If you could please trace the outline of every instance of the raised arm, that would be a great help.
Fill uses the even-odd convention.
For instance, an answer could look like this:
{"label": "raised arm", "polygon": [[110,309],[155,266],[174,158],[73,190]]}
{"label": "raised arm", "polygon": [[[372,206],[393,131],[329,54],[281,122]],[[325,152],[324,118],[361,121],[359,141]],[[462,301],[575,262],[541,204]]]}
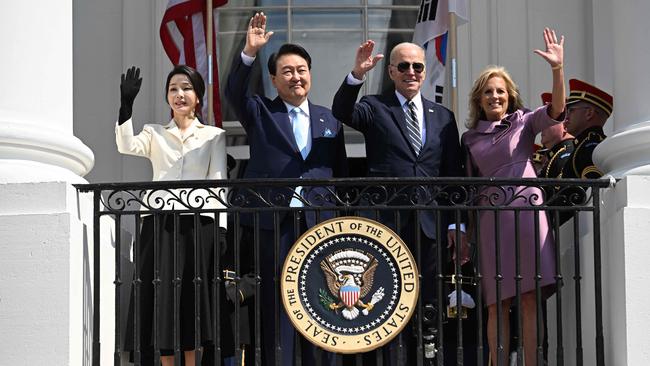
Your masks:
{"label": "raised arm", "polygon": [[115,131],[116,133],[116,143],[119,153],[148,157],[150,154],[151,132],[145,128],[140,134],[134,136],[133,125],[131,120],[134,101],[139,91],[142,81],[139,68],[133,66],[121,75],[120,90],[120,99],[121,103],[119,111],[118,120]]}
{"label": "raised arm", "polygon": [[250,19],[247,32],[246,43],[241,55],[237,55],[234,59],[228,78],[225,91],[225,95],[227,99],[232,106],[243,127],[247,129],[250,122],[256,119],[257,108],[254,103],[249,88],[252,65],[256,56],[258,51],[265,45],[273,34],[273,32],[267,32],[266,29],[267,22],[266,17],[263,13],[257,13]]}
{"label": "raised arm", "polygon": [[352,72],[348,74],[334,97],[332,108],[333,115],[342,122],[362,132],[367,128],[367,124],[372,118],[369,110],[365,104],[360,103],[356,103],[357,97],[362,85],[365,74],[373,68],[384,57],[383,54],[372,55],[375,43],[371,39],[360,45],[356,51],[355,62]]}
{"label": "raised arm", "polygon": [[369,40],[360,45],[357,50],[355,59],[355,63],[354,67],[352,71],[352,76],[358,80],[362,80],[367,72],[374,68],[379,61],[384,58],[384,54],[378,54],[372,57],[372,53],[374,49],[375,41]]}
{"label": "raised arm", "polygon": [[543,51],[538,49],[533,51],[547,61],[551,67],[553,80],[552,95],[552,101],[551,106],[549,109],[550,115],[553,119],[557,119],[564,112],[565,106],[565,89],[563,67],[563,52],[564,36],[561,36],[559,42],[558,41],[555,31],[549,28],[545,28],[543,34],[546,47],[546,51]]}
{"label": "raised arm", "polygon": [[255,57],[258,51],[267,43],[274,32],[266,32],[267,17],[263,12],[261,13],[257,13],[250,19],[247,32],[246,43],[243,52],[248,56]]}
{"label": "raised arm", "polygon": [[142,79],[140,76],[140,69],[134,66],[130,67],[126,73],[121,75],[120,90],[120,101],[121,103],[118,118],[118,124],[122,124],[131,118],[133,105],[135,99],[141,87]]}

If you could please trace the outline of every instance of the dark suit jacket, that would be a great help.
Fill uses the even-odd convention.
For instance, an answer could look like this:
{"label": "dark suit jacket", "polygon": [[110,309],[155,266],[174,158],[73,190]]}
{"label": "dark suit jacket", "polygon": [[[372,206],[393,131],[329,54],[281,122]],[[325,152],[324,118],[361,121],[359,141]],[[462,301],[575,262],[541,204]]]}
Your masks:
{"label": "dark suit jacket", "polygon": [[[225,95],[233,107],[242,125],[246,131],[250,148],[250,158],[244,173],[244,178],[307,178],[322,179],[347,176],[347,163],[343,130],[341,123],[335,119],[329,109],[309,102],[312,143],[309,155],[303,160],[296,144],[286,106],[281,98],[270,99],[259,95],[252,95],[248,89],[251,71],[251,67],[244,64],[240,57],[236,57],[228,79]],[[288,206],[292,191],[288,189],[281,190],[266,188],[259,191],[264,199],[271,200],[275,205]],[[329,203],[322,203],[321,197],[332,198],[327,186],[310,189],[306,186],[303,194],[305,198],[316,205],[334,205],[333,200]],[[264,229],[273,229],[272,214],[260,214],[260,227]],[[315,225],[315,215],[313,211],[305,211],[307,227]],[[266,206],[254,197],[242,192],[249,199],[248,206]],[[243,224],[252,224],[251,215],[242,215]],[[323,220],[333,217],[333,212],[324,212],[320,215]],[[280,221],[287,214],[280,212]]]}
{"label": "dark suit jacket", "polygon": [[[464,171],[458,131],[453,113],[444,107],[422,97],[426,129],[426,139],[418,156],[409,141],[404,112],[394,91],[381,95],[364,96],[359,102],[355,104],[361,85],[353,86],[344,81],[334,97],[332,109],[334,116],[349,126],[363,133],[365,138],[368,170],[368,176],[379,177],[425,177],[462,176]],[[421,212],[420,225],[424,233],[431,239],[436,239],[436,218],[432,209]],[[389,226],[394,225],[392,215],[387,215],[384,219]],[[445,215],[443,222],[444,228],[451,220],[451,215]],[[401,221],[403,225],[409,218],[404,216]],[[403,204],[403,202],[390,202],[394,204]]]}

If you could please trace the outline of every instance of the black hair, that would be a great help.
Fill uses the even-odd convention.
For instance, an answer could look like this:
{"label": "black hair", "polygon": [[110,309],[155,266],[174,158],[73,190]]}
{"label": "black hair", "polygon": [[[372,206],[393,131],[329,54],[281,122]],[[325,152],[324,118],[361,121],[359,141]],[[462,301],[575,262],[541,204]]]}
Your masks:
{"label": "black hair", "polygon": [[277,59],[284,55],[290,54],[294,54],[299,56],[306,60],[309,69],[311,69],[311,58],[308,52],[301,46],[296,44],[287,43],[282,45],[276,53],[274,53],[269,57],[267,66],[270,74],[276,76]]}
{"label": "black hair", "polygon": [[[191,84],[198,99],[199,105],[202,105],[203,101],[203,97],[205,93],[205,83],[203,78],[199,72],[193,68],[189,66],[185,65],[176,65],[170,72],[167,77],[165,88],[165,101],[167,101],[167,95],[172,76],[179,74],[185,74],[189,79]],[[196,112],[199,116],[201,112],[201,108],[197,108]]]}

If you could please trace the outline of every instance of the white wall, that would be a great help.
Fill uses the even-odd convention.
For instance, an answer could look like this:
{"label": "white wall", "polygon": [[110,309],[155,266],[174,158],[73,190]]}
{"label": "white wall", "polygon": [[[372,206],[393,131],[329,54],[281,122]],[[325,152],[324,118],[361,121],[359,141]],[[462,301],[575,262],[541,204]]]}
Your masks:
{"label": "white wall", "polygon": [[118,154],[115,144],[114,128],[119,108],[119,88],[120,74],[133,65],[140,67],[143,83],[135,103],[133,116],[135,129],[139,131],[144,124],[169,120],[168,109],[165,104],[163,91],[166,74],[171,68],[171,64],[163,53],[158,34],[159,23],[166,5],[166,1],[90,0],[74,0],[74,68],[75,72],[74,89],[74,132],[92,148],[96,157],[95,169],[85,177],[92,182],[142,181],[151,180],[151,167],[147,160]]}
{"label": "white wall", "polygon": [[617,182],[616,186],[608,189],[603,197],[603,275],[605,279],[604,298],[604,314],[606,330],[605,337],[606,359],[607,365],[647,365],[650,361],[650,350],[647,346],[647,332],[650,321],[650,311],[648,307],[647,283],[650,279],[648,264],[650,257],[648,227],[650,223],[650,198],[647,193],[650,182],[650,177],[630,175]]}
{"label": "white wall", "polygon": [[[0,184],[0,253],[0,329],[0,344],[0,365],[89,365],[91,361],[92,341],[93,277],[92,200],[88,195],[79,195],[74,187],[64,182],[20,183]],[[102,280],[102,313],[104,357],[102,364],[109,364],[112,357],[113,333],[110,325],[114,316],[112,302],[113,259],[112,236],[106,230],[102,236],[103,258],[102,267],[105,271]],[[104,228],[110,228],[110,222],[105,220]]]}
{"label": "white wall", "polygon": [[[136,130],[145,123],[165,121],[169,118],[163,97],[164,79],[171,66],[161,47],[158,32],[160,20],[166,5],[165,0],[143,1],[113,0],[74,0],[74,56],[75,76],[74,89],[74,133],[92,148],[96,156],[95,168],[86,178],[93,182],[128,181],[148,180],[151,176],[149,163],[144,159],[119,155],[115,149],[113,126],[119,107],[119,76],[128,66],[137,65],[142,68],[143,86],[135,102],[134,119]],[[551,88],[550,70],[546,63],[531,51],[544,46],[541,32],[544,26],[550,26],[566,36],[565,51],[566,78],[576,77],[591,81],[594,77],[591,0],[574,0],[569,2],[558,0],[541,1],[527,0],[483,0],[470,2],[470,23],[459,27],[459,113],[457,120],[462,129],[467,116],[467,96],[473,80],[484,67],[490,64],[501,64],[509,70],[519,85],[526,104],[532,107],[542,104],[538,95]],[[330,52],[332,59],[329,63],[341,64],[346,70],[351,63],[352,50],[337,49]],[[343,76],[336,74],[331,78],[337,82],[323,83],[327,87],[318,90],[321,95],[333,94]]]}
{"label": "white wall", "polygon": [[[114,142],[114,124],[119,106],[119,76],[129,65],[141,66],[144,81],[134,109],[134,120],[137,131],[144,123],[167,121],[168,113],[163,97],[164,78],[171,66],[161,47],[158,33],[159,23],[166,4],[165,0],[141,1],[119,0],[74,0],[74,133],[93,149],[96,159],[95,168],[86,178],[93,182],[136,181],[148,180],[151,176],[149,163],[144,159],[124,156],[117,153]],[[490,64],[500,64],[508,69],[518,84],[526,105],[533,107],[541,104],[539,95],[552,87],[549,67],[541,58],[533,53],[533,49],[543,47],[542,30],[544,26],[552,27],[565,36],[565,75],[567,80],[574,77],[597,83],[610,92],[614,83],[613,57],[607,43],[612,40],[610,19],[613,0],[536,0],[470,0],[470,22],[459,28],[459,112],[457,119],[462,132],[467,115],[468,92],[474,79],[483,68]],[[619,279],[625,275],[621,269],[624,254],[602,252],[616,262],[609,273],[603,275]],[[606,348],[615,350],[625,348],[623,335],[612,328],[612,333],[606,333]],[[349,65],[351,50],[336,50],[331,56],[342,64]],[[610,230],[603,238],[603,247],[610,251],[614,242],[621,236]],[[606,326],[622,316],[611,303],[607,309]],[[332,90],[319,90],[324,94],[334,94],[338,81],[325,84]],[[611,364],[622,364],[622,358],[608,354]],[[618,296],[623,289],[610,284]],[[619,216],[611,222],[623,220],[620,212],[613,211]],[[610,123],[604,130],[611,131],[615,123]],[[332,79],[341,80],[342,75],[335,74]],[[613,353],[620,356],[622,350]]]}
{"label": "white wall", "polygon": [[[129,65],[141,66],[144,82],[134,110],[136,130],[145,123],[166,121],[169,117],[163,97],[164,78],[171,66],[162,50],[158,35],[159,22],[167,0],[98,0],[48,1],[4,1],[0,8],[5,19],[0,24],[0,32],[8,37],[0,63],[4,68],[3,85],[10,88],[0,99],[0,123],[18,123],[43,131],[56,131],[55,138],[73,133],[93,149],[96,165],[86,179],[95,182],[138,181],[151,179],[147,160],[119,155],[115,149],[113,128],[119,105],[119,76]],[[2,360],[16,364],[42,364],[45,356],[49,365],[80,364],[88,360],[89,319],[91,259],[93,254],[88,239],[92,229],[82,212],[87,212],[87,198],[77,198],[72,187],[64,183],[46,183],[32,186],[0,184],[0,313],[0,328],[11,330],[0,335],[0,344],[12,347],[2,349]],[[467,94],[476,75],[488,64],[502,64],[511,71],[528,106],[540,105],[539,94],[551,87],[548,65],[531,51],[542,46],[541,29],[547,24],[568,37],[565,46],[565,72],[567,79],[576,77],[595,82],[606,90],[623,93],[635,75],[647,78],[650,74],[644,73],[648,50],[644,37],[627,18],[635,18],[635,5],[649,6],[644,0],[626,0],[624,9],[614,12],[614,0],[470,0],[470,22],[459,29],[459,47],[460,125],[466,118]],[[643,198],[649,184],[645,177],[622,183],[605,200],[603,244],[605,287],[606,325],[610,331],[605,334],[608,364],[645,364],[650,357],[644,343],[649,318],[646,301],[647,268],[646,229],[650,220],[649,205]],[[104,358],[111,360],[112,308],[112,246],[105,242],[102,300]],[[648,115],[646,103],[607,124],[606,130],[619,129]],[[617,63],[611,48],[612,43],[623,44],[629,63]],[[636,88],[626,95],[645,96],[648,83],[635,82]],[[334,58],[348,58],[349,52],[331,52]],[[641,45],[638,61],[632,46]],[[612,27],[612,12],[617,23],[626,27]],[[54,331],[68,329],[67,338]],[[633,43],[627,35],[636,35]]]}
{"label": "white wall", "polygon": [[533,107],[541,105],[540,93],[551,90],[552,83],[550,66],[541,58],[532,52],[535,49],[544,47],[542,32],[545,26],[554,28],[558,34],[565,35],[565,75],[567,79],[575,77],[587,80],[593,78],[590,74],[593,57],[590,51],[592,40],[591,34],[587,32],[590,22],[591,0],[574,0],[570,1],[554,0],[537,1],[533,0],[484,0],[470,2],[470,21],[459,28],[458,38],[459,46],[458,54],[459,74],[459,127],[463,126],[467,118],[468,94],[474,80],[487,65],[496,64],[504,66],[510,73],[519,87],[526,106]]}

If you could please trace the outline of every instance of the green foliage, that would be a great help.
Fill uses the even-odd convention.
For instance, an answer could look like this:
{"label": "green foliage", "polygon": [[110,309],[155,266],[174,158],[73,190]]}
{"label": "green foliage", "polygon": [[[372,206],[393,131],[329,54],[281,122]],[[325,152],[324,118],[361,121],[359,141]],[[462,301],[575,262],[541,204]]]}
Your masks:
{"label": "green foliage", "polygon": [[330,296],[327,291],[321,288],[320,290],[319,288],[319,298],[320,302],[325,308],[329,310],[333,310],[330,305],[335,305],[335,299]]}

